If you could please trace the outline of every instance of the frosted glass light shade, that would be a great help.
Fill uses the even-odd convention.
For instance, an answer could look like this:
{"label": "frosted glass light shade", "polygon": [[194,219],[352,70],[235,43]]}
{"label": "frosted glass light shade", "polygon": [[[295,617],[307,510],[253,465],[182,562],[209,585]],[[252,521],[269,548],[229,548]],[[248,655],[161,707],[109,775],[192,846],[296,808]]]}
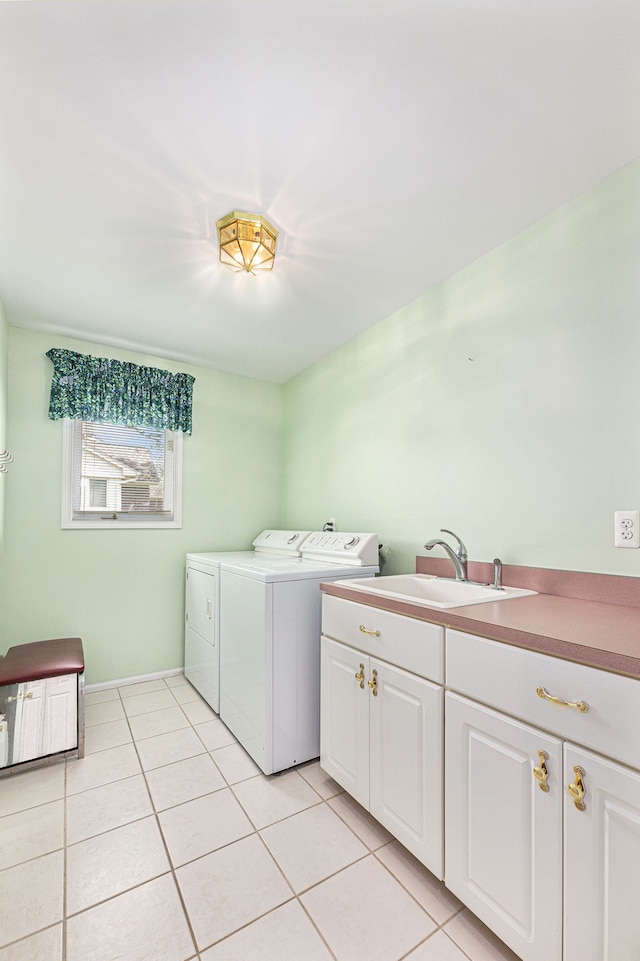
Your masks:
{"label": "frosted glass light shade", "polygon": [[278,231],[263,215],[234,211],[216,222],[220,251],[220,262],[234,270],[255,273],[272,269],[276,250]]}

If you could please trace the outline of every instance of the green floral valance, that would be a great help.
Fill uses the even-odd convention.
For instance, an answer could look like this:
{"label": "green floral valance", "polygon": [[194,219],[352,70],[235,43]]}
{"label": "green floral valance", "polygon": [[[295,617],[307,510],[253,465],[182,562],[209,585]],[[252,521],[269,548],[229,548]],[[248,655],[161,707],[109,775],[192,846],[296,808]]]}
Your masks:
{"label": "green floral valance", "polygon": [[143,426],[192,433],[192,396],[194,377],[184,373],[173,374],[165,370],[104,358],[95,357],[61,349],[50,349],[47,354],[54,366],[50,396],[49,417],[55,419],[65,418],[99,421],[127,426]]}

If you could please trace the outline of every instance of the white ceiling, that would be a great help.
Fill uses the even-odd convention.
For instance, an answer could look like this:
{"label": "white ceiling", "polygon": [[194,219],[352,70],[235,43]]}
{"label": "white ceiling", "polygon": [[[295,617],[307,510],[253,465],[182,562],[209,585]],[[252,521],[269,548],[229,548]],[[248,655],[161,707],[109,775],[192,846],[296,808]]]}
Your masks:
{"label": "white ceiling", "polygon": [[[640,154],[640,4],[635,0],[258,0],[41,2],[0,2],[0,295],[9,322],[282,383],[362,330],[368,328]],[[261,277],[234,274],[219,264],[205,226],[235,208],[262,212],[281,230],[274,272]]]}

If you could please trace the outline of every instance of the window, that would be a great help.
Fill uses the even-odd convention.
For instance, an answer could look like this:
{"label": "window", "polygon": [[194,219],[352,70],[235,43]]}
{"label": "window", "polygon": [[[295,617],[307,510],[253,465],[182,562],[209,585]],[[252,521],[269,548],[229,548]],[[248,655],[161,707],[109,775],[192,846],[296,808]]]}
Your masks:
{"label": "window", "polygon": [[181,475],[182,433],[150,427],[128,427],[99,422],[64,419],[63,442],[62,528],[181,527]]}
{"label": "window", "polygon": [[92,508],[106,508],[107,484],[106,479],[89,478],[89,506]]}

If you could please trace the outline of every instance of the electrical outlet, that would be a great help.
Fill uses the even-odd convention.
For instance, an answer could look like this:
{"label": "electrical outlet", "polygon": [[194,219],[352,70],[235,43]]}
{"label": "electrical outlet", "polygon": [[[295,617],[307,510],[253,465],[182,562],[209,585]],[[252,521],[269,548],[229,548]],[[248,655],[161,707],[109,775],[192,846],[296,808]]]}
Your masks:
{"label": "electrical outlet", "polygon": [[616,511],[614,517],[614,546],[621,548],[640,548],[640,511],[627,510],[625,511]]}

